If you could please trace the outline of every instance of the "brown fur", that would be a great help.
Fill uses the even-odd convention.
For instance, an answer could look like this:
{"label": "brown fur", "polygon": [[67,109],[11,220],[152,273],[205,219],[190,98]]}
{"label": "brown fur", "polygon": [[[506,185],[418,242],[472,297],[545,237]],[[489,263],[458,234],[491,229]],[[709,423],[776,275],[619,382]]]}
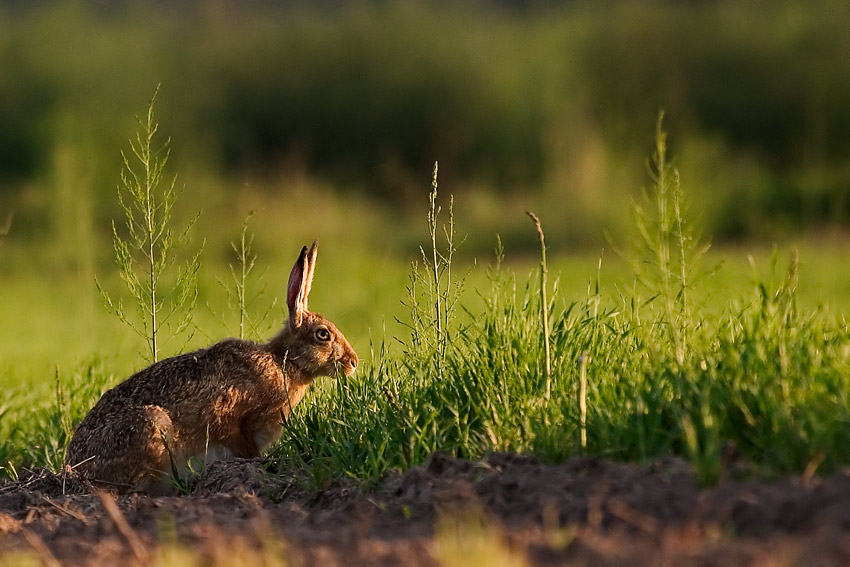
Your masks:
{"label": "brown fur", "polygon": [[156,489],[166,486],[173,463],[180,468],[193,456],[208,461],[223,457],[257,457],[281,434],[282,423],[302,398],[311,382],[318,376],[352,376],[358,362],[356,353],[336,326],[322,316],[307,310],[307,302],[316,256],[315,242],[309,252],[304,248],[290,275],[287,301],[290,315],[285,327],[267,344],[229,338],[206,348],[157,362],[106,392],[79,425],[67,449],[66,464],[86,477],[121,488]]}

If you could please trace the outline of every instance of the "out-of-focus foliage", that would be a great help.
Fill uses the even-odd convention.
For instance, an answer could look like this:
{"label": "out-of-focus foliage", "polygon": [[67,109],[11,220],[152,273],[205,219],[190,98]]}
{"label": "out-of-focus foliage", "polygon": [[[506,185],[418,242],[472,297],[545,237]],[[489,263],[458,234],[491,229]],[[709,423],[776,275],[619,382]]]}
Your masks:
{"label": "out-of-focus foliage", "polygon": [[607,207],[640,187],[639,165],[651,145],[648,134],[659,108],[667,111],[671,140],[709,231],[718,237],[761,236],[828,223],[836,227],[850,222],[850,56],[850,6],[839,0],[759,2],[519,2],[470,0],[465,2],[93,2],[5,3],[0,9],[0,206],[17,209],[23,235],[39,216],[20,204],[48,202],[58,153],[69,149],[88,177],[97,203],[113,191],[120,149],[132,133],[133,117],[159,82],[163,84],[161,121],[174,136],[175,167],[182,172],[204,170],[209,175],[274,177],[282,171],[319,179],[396,206],[406,206],[436,159],[456,194],[477,186],[493,194],[532,194],[574,212],[559,219],[576,232],[611,219]]}

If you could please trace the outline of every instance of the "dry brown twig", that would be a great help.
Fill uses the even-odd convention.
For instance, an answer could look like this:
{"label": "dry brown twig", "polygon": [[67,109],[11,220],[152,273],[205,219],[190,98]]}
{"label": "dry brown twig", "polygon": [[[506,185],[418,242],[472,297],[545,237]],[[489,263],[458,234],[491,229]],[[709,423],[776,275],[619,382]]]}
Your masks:
{"label": "dry brown twig", "polygon": [[101,502],[106,512],[114,523],[119,532],[128,544],[137,564],[146,566],[149,562],[149,554],[143,542],[129,524],[123,514],[120,510],[114,497],[108,492],[97,490],[95,493]]}
{"label": "dry brown twig", "polygon": [[84,523],[88,523],[88,519],[84,515],[79,512],[68,507],[60,504],[56,502],[47,496],[42,496],[42,500],[60,512],[79,521]]}

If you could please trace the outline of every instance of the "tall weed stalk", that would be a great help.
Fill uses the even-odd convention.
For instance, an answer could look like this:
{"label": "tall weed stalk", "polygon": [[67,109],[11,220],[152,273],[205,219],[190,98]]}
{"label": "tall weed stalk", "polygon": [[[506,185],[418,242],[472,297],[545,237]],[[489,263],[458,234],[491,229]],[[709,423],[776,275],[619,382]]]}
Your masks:
{"label": "tall weed stalk", "polygon": [[663,316],[663,323],[671,342],[675,358],[680,365],[685,362],[695,325],[692,313],[691,292],[702,260],[710,245],[701,241],[699,235],[685,218],[687,212],[679,172],[669,162],[667,156],[667,135],[663,128],[663,113],[659,113],[656,125],[655,146],[649,166],[649,175],[654,185],[643,194],[643,203],[633,202],[633,221],[637,236],[633,250],[624,256],[632,262],[636,276],[650,293],[650,300],[660,300]]}
{"label": "tall weed stalk", "polygon": [[149,102],[144,118],[137,119],[140,128],[135,139],[130,141],[131,155],[121,152],[124,162],[118,194],[119,202],[125,216],[124,231],[120,232],[113,220],[113,243],[115,259],[120,275],[135,303],[135,315],[129,313],[120,299],[114,300],[97,280],[97,286],[106,308],[147,342],[148,359],[158,361],[161,345],[161,330],[167,326],[173,338],[190,327],[197,296],[197,277],[203,245],[183,263],[177,265],[177,249],[188,243],[190,232],[200,213],[190,220],[181,231],[172,229],[174,204],[177,196],[175,175],[169,182],[164,179],[164,170],[169,158],[169,139],[159,149],[153,144],[158,128],[153,112],[158,88]]}
{"label": "tall weed stalk", "polygon": [[544,232],[539,218],[532,212],[528,211],[527,214],[534,222],[540,243],[541,253],[540,274],[541,324],[545,354],[545,400],[548,402],[551,396],[551,367],[550,334],[549,315],[550,307],[548,299],[548,285],[547,281],[548,269],[546,257],[546,249]]}
{"label": "tall weed stalk", "polygon": [[[420,247],[421,263],[413,262],[407,289],[408,296],[404,303],[410,314],[409,330],[411,334],[405,349],[406,360],[422,369],[432,367],[439,379],[446,377],[446,363],[455,338],[457,325],[455,313],[462,290],[463,279],[458,280],[452,272],[454,255],[457,250],[453,208],[453,196],[449,196],[448,223],[441,226],[439,220],[441,209],[437,202],[438,192],[438,163],[435,162],[432,174],[431,190],[429,194],[429,208],[426,217],[430,248]],[[440,246],[440,232],[445,244]]]}
{"label": "tall weed stalk", "polygon": [[[253,314],[257,301],[266,293],[267,283],[263,281],[261,286],[254,290],[255,277],[252,273],[256,266],[257,256],[253,249],[254,235],[249,233],[249,223],[255,212],[252,211],[244,220],[238,241],[231,242],[231,247],[234,253],[235,262],[229,265],[231,279],[227,283],[219,278],[218,282],[225,291],[230,311],[236,316],[240,339],[251,337],[256,337],[269,330],[267,322],[272,311],[277,303],[276,299],[259,315]],[[227,327],[226,317],[213,312],[216,317]]]}

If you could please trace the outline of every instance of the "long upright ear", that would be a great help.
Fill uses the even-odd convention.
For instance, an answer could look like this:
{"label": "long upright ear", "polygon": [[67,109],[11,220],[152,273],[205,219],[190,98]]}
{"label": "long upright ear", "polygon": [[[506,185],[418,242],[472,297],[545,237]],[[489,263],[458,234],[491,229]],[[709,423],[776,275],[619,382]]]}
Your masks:
{"label": "long upright ear", "polygon": [[310,294],[315,269],[317,254],[318,240],[315,240],[307,253],[307,264],[308,268],[306,272],[304,289],[303,294],[303,306],[305,311],[307,310],[309,294]]}
{"label": "long upright ear", "polygon": [[306,307],[306,296],[309,289],[309,285],[308,276],[310,271],[308,257],[308,250],[306,246],[301,249],[300,254],[293,267],[290,274],[287,289],[287,304],[289,312],[289,323],[292,327],[297,328],[302,324]]}

